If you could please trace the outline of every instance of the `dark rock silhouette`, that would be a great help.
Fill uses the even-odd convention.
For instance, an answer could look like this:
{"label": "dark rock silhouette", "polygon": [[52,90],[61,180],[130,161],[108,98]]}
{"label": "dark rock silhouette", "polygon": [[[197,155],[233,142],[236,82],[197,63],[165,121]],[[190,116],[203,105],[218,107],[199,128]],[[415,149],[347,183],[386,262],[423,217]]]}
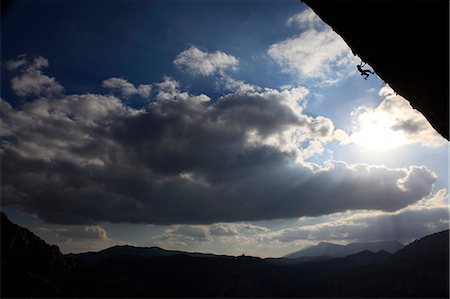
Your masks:
{"label": "dark rock silhouette", "polygon": [[367,250],[354,254],[341,258],[333,259],[326,261],[307,263],[309,264],[302,266],[305,268],[310,268],[309,271],[314,272],[338,272],[345,271],[356,268],[366,265],[371,264],[377,264],[385,262],[391,255],[391,254],[385,251],[380,251],[375,253]]}
{"label": "dark rock silhouette", "polygon": [[1,297],[60,297],[69,295],[75,295],[76,292],[66,282],[73,277],[75,266],[75,262],[64,257],[57,246],[53,245],[49,245],[28,230],[17,225],[11,222],[4,213],[1,213]]}
{"label": "dark rock silhouette", "polygon": [[244,255],[238,257],[164,250],[157,247],[144,248],[128,246],[117,246],[98,252],[62,255],[57,247],[49,245],[27,230],[12,223],[2,213],[1,242],[1,297],[124,297],[131,298],[154,297],[319,297],[448,297],[448,231],[431,235],[414,242],[394,254],[384,251],[372,252],[367,250],[341,258],[320,257],[300,258],[295,264],[296,259],[282,258],[263,259]]}
{"label": "dark rock silhouette", "polygon": [[292,293],[302,297],[350,297],[373,298],[387,297],[430,298],[449,298],[449,229],[420,239],[408,245],[391,256],[383,263],[368,265],[348,271],[342,272],[304,284]]}
{"label": "dark rock silhouette", "polygon": [[310,262],[316,262],[329,260],[334,259],[333,257],[325,256],[326,255],[323,255],[319,256],[303,256],[295,258],[286,257],[278,258],[267,258],[264,260],[274,264],[281,265],[292,265],[305,263]]}
{"label": "dark rock silhouette", "polygon": [[449,139],[449,1],[380,1],[364,0],[354,1],[302,0],[325,22],[344,39],[354,53],[371,66],[377,74],[399,94],[409,101],[414,108],[420,111],[443,137]]}

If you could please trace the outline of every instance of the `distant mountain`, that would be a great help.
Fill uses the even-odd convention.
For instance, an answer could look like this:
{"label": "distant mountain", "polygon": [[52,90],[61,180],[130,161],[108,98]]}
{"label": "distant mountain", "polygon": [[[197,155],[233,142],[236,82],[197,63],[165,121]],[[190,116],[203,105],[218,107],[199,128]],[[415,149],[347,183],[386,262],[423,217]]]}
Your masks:
{"label": "distant mountain", "polygon": [[342,245],[324,242],[322,242],[317,245],[306,248],[289,254],[284,257],[289,259],[304,257],[311,257],[326,256],[335,258],[338,257],[343,257],[367,250],[373,252],[385,251],[389,253],[393,253],[404,247],[404,245],[397,241],[382,241],[378,242],[356,243],[351,243],[346,245]]}

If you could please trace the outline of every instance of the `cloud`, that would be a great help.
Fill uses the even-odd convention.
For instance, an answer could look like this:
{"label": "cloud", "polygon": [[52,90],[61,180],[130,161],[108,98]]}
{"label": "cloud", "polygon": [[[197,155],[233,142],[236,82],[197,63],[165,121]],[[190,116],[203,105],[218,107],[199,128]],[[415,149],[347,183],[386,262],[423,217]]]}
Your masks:
{"label": "cloud", "polygon": [[[162,82],[155,84],[155,95],[150,104],[139,110],[128,107],[116,97],[96,94],[64,95],[57,99],[40,96],[14,108],[3,100],[1,115],[3,137],[1,141],[2,169],[4,176],[1,183],[2,206],[12,206],[19,210],[36,214],[48,222],[70,224],[94,224],[102,222],[117,222],[167,224],[210,224],[222,222],[250,221],[326,215],[349,210],[368,209],[393,212],[414,203],[429,195],[437,176],[425,167],[413,166],[393,169],[382,166],[374,166],[331,161],[320,166],[307,161],[309,157],[319,154],[326,143],[336,140],[338,134],[331,120],[321,116],[313,117],[305,114],[303,110],[309,90],[301,87],[279,90],[266,88],[255,92],[233,93],[213,101],[205,95],[193,95],[180,90],[179,83],[167,76]],[[172,235],[181,233],[175,230]]]}
{"label": "cloud", "polygon": [[235,225],[231,225],[224,223],[222,224],[215,224],[210,227],[210,233],[215,236],[231,236],[238,235],[239,233],[238,229]]}
{"label": "cloud", "polygon": [[250,241],[254,236],[271,231],[267,228],[249,223],[216,223],[209,225],[173,225],[168,228],[161,234],[154,237],[150,240],[150,243],[165,248],[179,249],[180,248],[190,249],[198,247],[210,246],[212,243],[224,245],[228,243],[232,243],[238,239]]}
{"label": "cloud", "polygon": [[212,238],[208,231],[208,227],[197,225],[176,225],[165,230],[163,234],[156,236],[151,239],[152,243],[162,247],[167,248],[188,247],[194,243],[203,242],[208,242],[212,240]]}
{"label": "cloud", "polygon": [[69,239],[75,239],[98,240],[104,240],[108,239],[107,233],[104,229],[99,226],[69,226],[62,228],[55,228],[39,227],[35,229],[40,232],[49,233],[53,233],[57,239],[59,238],[66,242]]}
{"label": "cloud", "polygon": [[62,226],[48,225],[32,228],[33,232],[48,243],[58,245],[63,253],[77,253],[89,251],[98,251],[118,244],[122,244],[124,243],[110,238],[109,237],[106,230],[97,225],[86,226],[82,225],[74,225],[70,226],[64,225]]}
{"label": "cloud", "polygon": [[448,195],[446,189],[442,189],[434,194],[396,212],[356,211],[331,215],[314,219],[315,224],[307,224],[312,219],[300,219],[300,223],[305,223],[296,227],[289,228],[266,234],[264,238],[272,241],[277,240],[283,243],[295,242],[300,240],[333,241],[357,241],[362,242],[384,240],[401,240],[405,242],[409,242],[414,239],[439,231],[448,229],[449,223],[449,216]]}
{"label": "cloud", "polygon": [[211,100],[207,95],[201,94],[197,96],[190,95],[186,92],[181,92],[179,89],[179,83],[172,78],[166,76],[162,82],[156,84],[158,91],[155,99],[159,102],[169,101],[176,102],[180,101],[181,102],[198,102],[196,103],[207,102]]}
{"label": "cloud", "polygon": [[3,140],[2,147],[11,149],[22,158],[30,160],[55,161],[64,161],[80,165],[103,165],[104,163],[99,157],[95,150],[99,150],[98,145],[102,144],[101,137],[96,134],[96,130],[101,130],[102,126],[108,127],[114,120],[114,118],[139,113],[135,110],[125,106],[116,97],[91,94],[71,95],[58,99],[39,98],[33,101],[25,103],[20,110],[15,110],[6,102],[0,99],[2,108],[1,115],[2,135],[17,138],[18,143],[12,143],[7,140]]}
{"label": "cloud", "polygon": [[289,18],[286,23],[289,27],[295,24],[304,29],[299,35],[287,39],[271,45],[268,50],[268,55],[279,64],[284,72],[297,73],[302,78],[320,79],[323,84],[334,84],[341,79],[355,73],[356,58],[341,37],[332,30],[329,26],[322,22],[318,16],[310,9],[306,10]]}
{"label": "cloud", "polygon": [[15,70],[27,64],[26,54],[23,54],[21,55],[20,55],[15,59],[10,60],[5,62],[5,65],[8,70]]}
{"label": "cloud", "polygon": [[128,98],[133,95],[137,95],[144,98],[148,98],[150,95],[152,87],[151,84],[142,84],[136,87],[131,83],[124,79],[120,78],[113,77],[103,81],[102,83],[102,87],[114,90],[119,90],[124,98]]}
{"label": "cloud", "polygon": [[211,240],[210,236],[209,236],[207,228],[206,228],[202,226],[194,226],[190,225],[192,226],[177,226],[173,229],[169,230],[171,234],[176,234],[185,236],[199,241],[204,242]]}
{"label": "cloud", "polygon": [[53,96],[61,94],[63,91],[63,87],[52,77],[43,74],[41,69],[48,67],[48,60],[40,56],[35,58],[32,62],[29,62],[24,55],[20,55],[16,60],[11,60],[6,62],[6,67],[11,70],[20,70],[20,75],[12,78],[11,82],[11,86],[16,95],[22,97],[34,95],[37,96],[41,95],[46,96]]}
{"label": "cloud", "polygon": [[320,26],[320,27],[324,26],[324,24],[322,20],[318,17],[312,9],[308,8],[302,11],[302,12],[292,16],[286,21],[286,25],[291,26],[295,25],[301,28],[311,28],[316,26]]}
{"label": "cloud", "polygon": [[[188,250],[195,248],[200,251],[222,253],[239,255],[243,253],[266,257],[271,256],[282,256],[288,253],[325,241],[343,244],[354,242],[368,242],[384,240],[398,240],[406,244],[416,239],[435,232],[448,229],[449,221],[449,215],[448,194],[446,189],[441,189],[413,204],[394,212],[388,212],[368,210],[347,211],[319,217],[300,217],[297,222],[288,221],[289,228],[273,229],[249,223],[219,223],[208,225],[173,225],[162,234],[153,238],[151,242],[163,247],[176,249],[181,247]],[[280,225],[279,220],[275,222],[264,222],[270,227]]]}
{"label": "cloud", "polygon": [[205,52],[194,46],[193,46],[188,49],[178,54],[173,62],[177,66],[184,71],[196,75],[209,76],[215,74],[223,74],[224,71],[228,69],[236,69],[239,63],[238,59],[232,55],[220,51],[210,52]]}
{"label": "cloud", "polygon": [[351,51],[342,39],[334,32],[329,27],[320,32],[315,29],[308,29],[297,36],[277,43],[270,46],[268,53],[282,68],[286,72],[297,72],[301,77],[310,78],[316,78],[326,80],[331,83],[336,79],[340,79],[354,73],[353,66],[356,65],[356,61]]}
{"label": "cloud", "polygon": [[209,226],[209,231],[211,235],[220,237],[233,236],[248,233],[253,234],[257,234],[267,232],[271,230],[266,227],[260,226],[248,223],[217,223]]}
{"label": "cloud", "polygon": [[376,108],[361,107],[357,108],[352,114],[354,119],[353,124],[353,132],[350,137],[351,142],[365,146],[387,149],[393,148],[408,144],[419,144],[430,147],[437,147],[446,145],[447,141],[436,132],[420,112],[412,108],[408,101],[396,94],[389,86],[385,86],[380,90],[379,95],[385,98]]}
{"label": "cloud", "polygon": [[245,93],[261,91],[262,89],[261,87],[254,85],[246,83],[245,82],[241,80],[237,80],[229,76],[225,75],[224,75],[220,77],[218,81],[218,85],[222,85],[226,91],[230,91],[236,93]]}

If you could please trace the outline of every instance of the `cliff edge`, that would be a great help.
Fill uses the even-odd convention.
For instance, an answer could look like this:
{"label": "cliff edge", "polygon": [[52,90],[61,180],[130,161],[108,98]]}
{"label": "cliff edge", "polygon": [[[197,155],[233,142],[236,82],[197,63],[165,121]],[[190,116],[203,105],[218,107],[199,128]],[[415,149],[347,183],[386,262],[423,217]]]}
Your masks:
{"label": "cliff edge", "polygon": [[345,41],[355,54],[372,67],[379,77],[387,83],[399,94],[409,101],[413,107],[421,112],[435,129],[445,138],[449,140],[449,1],[377,1],[367,0],[353,1],[303,0],[321,19],[333,28]]}

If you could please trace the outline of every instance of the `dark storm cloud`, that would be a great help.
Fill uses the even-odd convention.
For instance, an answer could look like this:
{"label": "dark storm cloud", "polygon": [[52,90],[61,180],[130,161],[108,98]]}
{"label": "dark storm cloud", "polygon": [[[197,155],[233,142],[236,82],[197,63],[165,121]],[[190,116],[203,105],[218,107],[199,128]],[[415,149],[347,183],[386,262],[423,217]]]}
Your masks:
{"label": "dark storm cloud", "polygon": [[176,82],[167,77],[164,82],[157,84],[158,93],[154,102],[147,109],[137,110],[127,107],[116,97],[90,94],[61,96],[56,98],[38,98],[15,109],[2,101],[2,160],[3,164],[2,205],[15,207],[38,215],[49,222],[71,224],[93,224],[101,221],[162,224],[207,223],[271,219],[322,215],[351,209],[372,209],[394,211],[417,201],[430,193],[436,176],[423,166],[398,169],[331,162],[322,167],[298,161],[302,151],[296,151],[302,141],[323,143],[333,139],[334,128],[331,121],[322,117],[313,118],[302,113],[300,102],[307,92],[296,90],[285,91],[268,90],[258,93],[228,95],[213,103],[206,95],[192,96],[179,90]]}
{"label": "dark storm cloud", "polygon": [[422,205],[418,204],[413,205],[394,213],[390,213],[356,212],[351,215],[342,215],[335,217],[328,218],[325,216],[322,223],[314,225],[308,225],[285,229],[268,235],[266,240],[277,240],[284,243],[300,240],[355,240],[365,242],[365,241],[388,240],[409,240],[427,235],[437,231],[448,229],[449,223],[449,212],[445,190],[440,190],[432,197],[433,201],[439,200],[438,205],[429,200],[422,200]]}
{"label": "dark storm cloud", "polygon": [[390,128],[394,130],[402,130],[408,133],[409,134],[414,134],[421,131],[425,129],[427,123],[420,120],[418,120],[406,119],[408,120],[400,121]]}

